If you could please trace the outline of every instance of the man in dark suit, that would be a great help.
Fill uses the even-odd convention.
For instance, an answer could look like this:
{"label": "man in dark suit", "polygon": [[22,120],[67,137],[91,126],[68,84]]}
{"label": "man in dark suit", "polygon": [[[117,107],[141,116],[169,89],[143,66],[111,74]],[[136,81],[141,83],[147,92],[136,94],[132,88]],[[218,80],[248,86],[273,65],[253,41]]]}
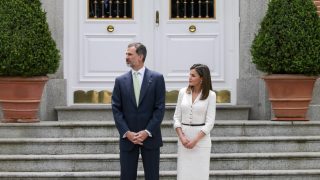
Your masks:
{"label": "man in dark suit", "polygon": [[135,180],[137,176],[137,169],[139,154],[141,153],[145,176],[146,180],[159,180],[159,170],[160,148],[163,145],[160,127],[164,115],[165,107],[165,84],[163,75],[150,70],[144,66],[144,64],[147,52],[146,47],[140,43],[133,43],[128,45],[126,53],[126,64],[132,68],[132,70],[116,78],[112,96],[112,109],[115,123],[120,135],[120,154],[121,176],[121,180]]}

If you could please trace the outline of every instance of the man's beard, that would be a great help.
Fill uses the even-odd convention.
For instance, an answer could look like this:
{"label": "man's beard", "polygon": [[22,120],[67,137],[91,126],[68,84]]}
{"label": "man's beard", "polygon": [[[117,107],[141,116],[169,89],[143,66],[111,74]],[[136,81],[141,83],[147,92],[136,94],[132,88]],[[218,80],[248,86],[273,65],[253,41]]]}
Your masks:
{"label": "man's beard", "polygon": [[130,62],[128,63],[129,62],[126,63],[128,67],[132,68],[135,64],[134,62]]}

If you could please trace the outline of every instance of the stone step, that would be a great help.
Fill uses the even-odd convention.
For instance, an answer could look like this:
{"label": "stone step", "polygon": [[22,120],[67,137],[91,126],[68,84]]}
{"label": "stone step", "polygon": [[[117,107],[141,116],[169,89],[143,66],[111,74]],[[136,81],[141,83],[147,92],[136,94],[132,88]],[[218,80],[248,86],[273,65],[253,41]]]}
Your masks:
{"label": "stone step", "polygon": [[[28,138],[48,138],[71,137],[118,137],[119,135],[117,130],[113,121],[42,121],[38,123],[0,123],[0,138],[19,138],[23,137]],[[315,136],[319,135],[320,121],[306,121],[300,122],[284,121],[256,120],[257,121],[249,120],[216,120],[215,125],[211,133],[212,137],[245,136]],[[172,120],[163,120],[161,127],[163,137],[170,137],[177,136],[173,128],[173,124]]]}
{"label": "stone step", "polygon": [[[252,180],[250,179],[259,180],[316,180],[320,180],[320,169],[312,169],[310,170],[249,170],[251,171],[243,170],[228,170],[210,171],[210,180]],[[63,172],[0,172],[0,178],[4,180],[60,180],[62,179],[69,180],[119,180],[120,175],[120,171],[101,171],[79,172]],[[176,180],[176,171],[160,171],[160,180]],[[138,171],[138,180],[144,180],[143,173],[142,171]]]}
{"label": "stone step", "polygon": [[[0,154],[75,154],[115,154],[119,152],[119,147],[118,138],[111,137],[101,138],[97,138],[92,138],[8,138],[0,138]],[[320,136],[289,136],[247,137],[239,136],[241,137],[212,137],[212,148],[211,152],[216,153],[250,153],[273,152],[297,152],[301,151],[306,152],[318,152],[320,145]],[[177,137],[163,137],[164,146],[161,149],[161,153],[166,154],[177,153]]]}
{"label": "stone step", "polygon": [[280,121],[262,120],[258,120],[252,121],[254,120],[240,121],[221,121],[217,120],[213,129],[213,135],[224,136],[311,136],[315,135],[315,136],[319,135],[319,131],[320,125],[319,121]]}
{"label": "stone step", "polygon": [[[88,121],[86,120],[105,121],[112,120],[113,118],[112,112],[111,105],[75,105],[71,106],[59,106],[55,108],[57,112],[59,121],[77,121],[81,120]],[[217,105],[216,112],[216,119],[223,120],[248,120],[249,116],[250,106],[238,105]],[[175,109],[176,104],[166,104],[166,108],[165,115],[164,119],[172,119]]]}
{"label": "stone step", "polygon": [[[119,171],[120,169],[119,154],[70,154],[68,155],[0,155],[0,172],[30,172],[43,171],[52,172],[71,171],[75,172],[90,171]],[[211,161],[210,170],[277,170],[320,169],[320,152],[296,152],[292,153],[285,152],[287,153],[241,153],[211,154]],[[160,171],[171,171],[177,169],[177,154],[162,154],[160,157]],[[138,168],[139,171],[143,171],[141,157]]]}
{"label": "stone step", "polygon": [[28,138],[46,138],[79,137],[114,137],[119,136],[115,126],[114,122],[108,121],[110,122],[104,121],[72,121],[68,122],[50,121],[42,121],[38,123],[0,123],[0,138],[22,138],[20,137]]}
{"label": "stone step", "polygon": [[319,152],[320,143],[320,136],[267,136],[247,137],[239,136],[237,137],[221,137],[213,138],[212,144],[212,152],[217,153],[251,153],[272,152]]}

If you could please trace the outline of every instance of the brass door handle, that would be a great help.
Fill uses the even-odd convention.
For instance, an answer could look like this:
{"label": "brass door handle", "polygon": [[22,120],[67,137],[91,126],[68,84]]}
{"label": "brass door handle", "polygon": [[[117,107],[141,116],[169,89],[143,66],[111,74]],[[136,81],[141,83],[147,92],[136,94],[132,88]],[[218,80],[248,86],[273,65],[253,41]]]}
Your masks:
{"label": "brass door handle", "polygon": [[156,13],[156,17],[155,22],[158,27],[159,25],[159,11],[157,9]]}
{"label": "brass door handle", "polygon": [[189,28],[189,32],[193,32],[191,33],[196,32],[196,26],[194,25],[190,25]]}
{"label": "brass door handle", "polygon": [[112,25],[108,25],[106,29],[107,29],[108,32],[113,32],[114,30],[114,26]]}

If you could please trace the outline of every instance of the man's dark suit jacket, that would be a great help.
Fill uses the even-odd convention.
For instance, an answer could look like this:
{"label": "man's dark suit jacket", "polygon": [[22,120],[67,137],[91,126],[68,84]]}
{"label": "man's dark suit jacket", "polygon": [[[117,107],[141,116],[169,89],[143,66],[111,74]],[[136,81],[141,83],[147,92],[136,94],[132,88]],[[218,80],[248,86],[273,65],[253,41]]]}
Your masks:
{"label": "man's dark suit jacket", "polygon": [[139,102],[139,106],[137,108],[134,92],[132,76],[132,72],[130,71],[121,76],[116,78],[112,96],[112,109],[115,123],[120,135],[120,150],[131,150],[134,146],[134,144],[126,138],[122,138],[127,131],[138,132],[142,130],[147,130],[151,133],[152,137],[148,137],[143,143],[143,147],[150,149],[158,148],[163,145],[160,127],[162,121],[164,116],[165,108],[165,84],[164,79],[162,75],[156,72],[150,70],[146,68],[145,71],[143,81],[141,87]]}

